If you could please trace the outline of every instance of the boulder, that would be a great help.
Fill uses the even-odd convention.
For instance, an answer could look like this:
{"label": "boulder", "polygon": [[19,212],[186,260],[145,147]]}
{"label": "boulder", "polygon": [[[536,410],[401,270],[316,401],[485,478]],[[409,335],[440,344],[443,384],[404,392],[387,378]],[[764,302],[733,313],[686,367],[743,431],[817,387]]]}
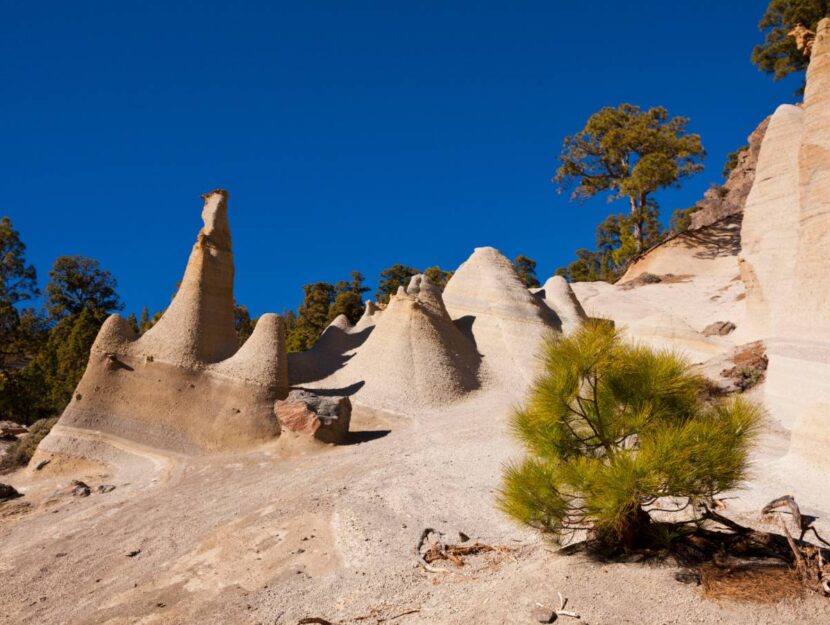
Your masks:
{"label": "boulder", "polygon": [[351,403],[348,397],[342,397],[320,396],[306,390],[295,390],[290,392],[286,400],[279,400],[275,403],[274,411],[282,429],[309,435],[320,441],[333,444],[342,444],[348,436],[351,413]]}

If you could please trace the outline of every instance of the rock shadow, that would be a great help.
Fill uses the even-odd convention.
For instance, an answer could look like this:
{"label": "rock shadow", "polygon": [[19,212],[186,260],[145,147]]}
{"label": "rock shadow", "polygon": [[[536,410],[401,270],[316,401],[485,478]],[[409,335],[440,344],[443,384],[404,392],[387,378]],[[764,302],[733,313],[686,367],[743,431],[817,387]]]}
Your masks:
{"label": "rock shadow", "polygon": [[382,430],[373,430],[351,431],[341,445],[355,445],[370,442],[384,437],[392,431],[388,429]]}
{"label": "rock shadow", "polygon": [[331,375],[344,366],[355,355],[348,353],[362,345],[374,329],[373,325],[356,332],[348,332],[336,326],[330,326],[310,349],[304,352],[292,352],[287,355],[289,374],[289,381],[292,386],[321,380]]}

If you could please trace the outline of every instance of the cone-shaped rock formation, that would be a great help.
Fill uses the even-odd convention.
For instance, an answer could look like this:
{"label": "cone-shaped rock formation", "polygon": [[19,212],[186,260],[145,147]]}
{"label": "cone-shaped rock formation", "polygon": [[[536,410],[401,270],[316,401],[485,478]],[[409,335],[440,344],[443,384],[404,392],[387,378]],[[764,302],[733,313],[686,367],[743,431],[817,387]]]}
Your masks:
{"label": "cone-shaped rock formation", "polygon": [[444,305],[440,290],[421,274],[412,277],[407,289],[401,287],[381,314],[374,313],[377,320],[372,332],[344,367],[322,383],[327,388],[360,388],[355,395],[356,401],[374,408],[383,408],[400,412],[407,412],[451,402],[479,387],[478,377],[479,357],[472,342],[454,325]]}
{"label": "cone-shaped rock formation", "polygon": [[540,299],[529,292],[518,276],[511,262],[493,247],[475,248],[474,253],[460,266],[446,286],[443,296],[447,311],[457,324],[472,336],[488,374],[509,387],[527,384],[536,375],[539,362],[537,357],[543,335],[560,327],[560,320]]}
{"label": "cone-shaped rock formation", "polygon": [[[107,443],[115,438],[153,447],[189,453],[240,448],[272,438],[280,432],[273,411],[273,402],[288,393],[284,328],[281,318],[270,314],[261,317],[250,339],[239,350],[233,323],[233,261],[227,215],[227,194],[221,190],[205,195],[203,223],[177,295],[156,326],[139,339],[124,318],[113,314],[103,325],[92,348],[87,369],[58,424],[40,446],[35,460],[51,455],[99,454],[105,460]],[[78,439],[88,440],[96,437],[100,445],[77,445]]]}
{"label": "cone-shaped rock formation", "polygon": [[570,285],[564,277],[556,275],[548,279],[542,287],[535,292],[556,315],[561,323],[561,330],[565,333],[570,333],[579,327],[588,317]]}

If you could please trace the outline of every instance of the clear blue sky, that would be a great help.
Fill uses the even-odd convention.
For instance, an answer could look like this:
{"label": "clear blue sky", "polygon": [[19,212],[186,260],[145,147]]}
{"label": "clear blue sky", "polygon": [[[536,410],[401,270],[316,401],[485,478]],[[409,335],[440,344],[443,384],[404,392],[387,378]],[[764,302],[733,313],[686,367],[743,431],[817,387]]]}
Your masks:
{"label": "clear blue sky", "polygon": [[687,116],[709,152],[705,172],[659,197],[664,214],[692,204],[712,182],[719,182],[725,154],[745,142],[746,135],[780,103],[794,101],[795,80],[775,83],[749,64],[750,50],[761,39],[756,25],[767,3],[763,0],[476,2],[171,2],[51,2],[4,2],[0,81],[0,213],[9,215],[22,235],[42,284],[56,255],[79,254],[96,258],[116,276],[127,312],[165,307],[182,271],[200,223],[201,193],[220,187],[229,189],[236,264],[236,297],[256,314],[297,306],[306,282],[345,279],[351,269],[363,271],[373,287],[378,272],[394,262],[454,269],[476,246],[493,245],[511,257],[522,253],[538,260],[541,279],[572,258],[575,248],[591,246],[596,225],[612,208],[603,200],[571,205],[550,181],[563,137],[580,129],[589,115],[602,106],[628,102],[643,106],[666,105],[672,114]]}

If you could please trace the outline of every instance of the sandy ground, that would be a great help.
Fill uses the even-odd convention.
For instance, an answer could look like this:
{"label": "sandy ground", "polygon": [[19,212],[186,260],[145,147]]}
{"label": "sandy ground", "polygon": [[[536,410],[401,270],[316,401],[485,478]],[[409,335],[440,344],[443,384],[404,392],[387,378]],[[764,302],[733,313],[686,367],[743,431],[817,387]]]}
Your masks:
{"label": "sandy ground", "polygon": [[[118,474],[92,465],[31,474],[23,470],[7,479],[27,494],[24,498],[0,505],[0,577],[3,581],[0,624],[296,624],[300,618],[316,616],[340,623],[533,623],[530,613],[537,603],[552,604],[560,591],[589,624],[747,623],[828,623],[830,602],[817,597],[772,605],[750,606],[706,601],[698,589],[675,582],[670,564],[600,564],[580,555],[563,556],[532,532],[511,523],[493,506],[502,464],[517,452],[505,425],[513,398],[492,392],[479,394],[462,404],[409,418],[355,411],[353,445],[326,448],[288,437],[254,452],[203,459],[169,456],[113,440],[123,455]],[[429,526],[448,532],[459,531],[508,551],[475,558],[460,576],[428,573],[416,566],[413,549],[422,528]],[[66,494],[71,477],[82,477],[94,489],[88,498]],[[94,491],[103,482],[117,487],[106,495]]]}

